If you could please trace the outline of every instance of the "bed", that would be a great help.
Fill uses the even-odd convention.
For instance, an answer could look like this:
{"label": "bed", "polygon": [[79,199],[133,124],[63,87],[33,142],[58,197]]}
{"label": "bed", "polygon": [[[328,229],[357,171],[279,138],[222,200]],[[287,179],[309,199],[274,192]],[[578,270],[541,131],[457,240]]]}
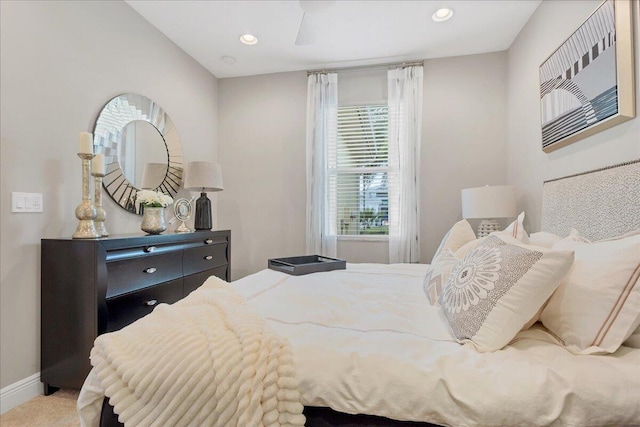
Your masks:
{"label": "bed", "polygon": [[[543,253],[571,253],[571,260],[592,260],[627,257],[629,266],[614,267],[610,277],[627,276],[622,295],[616,301],[597,340],[584,346],[571,326],[573,312],[579,317],[596,298],[589,297],[582,307],[567,276],[581,278],[572,264],[570,273],[562,272],[558,281],[542,299],[547,303],[534,315],[532,327],[524,327],[497,350],[485,348],[487,344],[463,340],[451,322],[455,312],[441,296],[439,306],[428,303],[425,279],[442,259],[434,256],[434,266],[414,264],[348,264],[345,270],[294,276],[266,269],[232,283],[233,287],[279,336],[287,338],[293,352],[301,401],[305,406],[306,426],[383,426],[560,425],[573,426],[640,425],[640,245],[640,236],[633,231],[640,229],[640,165],[637,161],[545,183],[543,195],[543,232],[529,236],[516,226],[512,237],[501,238],[509,244],[520,232],[528,245],[537,245],[553,237],[551,244],[560,249]],[[96,378],[90,374],[79,400],[84,425],[118,425]],[[600,273],[588,270],[584,274],[594,278]],[[475,250],[480,243],[470,242]]]}

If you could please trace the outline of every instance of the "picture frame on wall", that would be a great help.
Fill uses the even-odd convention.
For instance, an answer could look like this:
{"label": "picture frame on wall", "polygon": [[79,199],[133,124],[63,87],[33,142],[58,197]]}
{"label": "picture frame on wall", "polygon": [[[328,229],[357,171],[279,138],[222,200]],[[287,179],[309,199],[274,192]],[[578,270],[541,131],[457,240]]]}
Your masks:
{"label": "picture frame on wall", "polygon": [[539,68],[540,86],[542,149],[547,153],[611,127],[635,117],[634,58],[632,0],[605,0],[574,33],[543,62]]}

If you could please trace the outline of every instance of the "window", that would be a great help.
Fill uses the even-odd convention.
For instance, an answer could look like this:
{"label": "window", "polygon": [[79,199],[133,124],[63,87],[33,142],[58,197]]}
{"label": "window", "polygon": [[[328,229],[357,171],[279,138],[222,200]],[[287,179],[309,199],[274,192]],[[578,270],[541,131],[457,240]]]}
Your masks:
{"label": "window", "polygon": [[388,214],[388,109],[387,105],[366,105],[360,106],[338,107],[337,140],[329,144],[328,161],[328,178],[330,202],[335,206],[335,229],[338,235],[389,235]]}

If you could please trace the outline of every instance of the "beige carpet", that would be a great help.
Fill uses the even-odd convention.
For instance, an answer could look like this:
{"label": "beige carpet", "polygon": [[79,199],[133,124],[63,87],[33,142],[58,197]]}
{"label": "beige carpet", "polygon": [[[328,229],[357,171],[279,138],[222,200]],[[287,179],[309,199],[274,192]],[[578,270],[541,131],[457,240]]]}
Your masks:
{"label": "beige carpet", "polygon": [[78,395],[78,391],[72,391],[60,390],[49,396],[38,396],[23,404],[8,411],[0,416],[0,427],[79,427],[80,423],[76,409],[76,402]]}

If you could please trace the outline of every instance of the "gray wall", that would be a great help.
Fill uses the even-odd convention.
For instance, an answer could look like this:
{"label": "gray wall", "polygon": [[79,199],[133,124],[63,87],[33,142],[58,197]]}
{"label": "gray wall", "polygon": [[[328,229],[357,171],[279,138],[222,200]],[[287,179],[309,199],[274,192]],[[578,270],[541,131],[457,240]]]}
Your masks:
{"label": "gray wall", "polygon": [[479,55],[428,60],[424,64],[424,107],[422,141],[421,222],[421,262],[430,262],[442,238],[454,222],[461,220],[461,189],[486,185],[507,185],[506,152],[506,52],[499,52]]}
{"label": "gray wall", "polygon": [[[525,227],[530,231],[538,231],[540,226],[542,183],[546,180],[640,158],[640,118],[636,118],[547,154],[541,151],[539,83],[538,69],[541,63],[577,29],[600,4],[600,0],[588,1],[543,1],[508,51],[508,144],[509,148],[508,171],[509,183],[516,185],[519,197],[519,207],[526,211]],[[639,3],[635,1],[635,11],[636,109],[640,106],[640,64]]]}
{"label": "gray wall", "polygon": [[232,279],[236,279],[265,268],[269,258],[303,254],[305,249],[305,206],[306,200],[305,161],[306,92],[307,88],[306,72],[291,72],[248,77],[219,79],[219,158],[223,169],[225,189],[218,194],[219,227],[232,229]]}
{"label": "gray wall", "polygon": [[[39,372],[40,306],[40,238],[70,236],[78,225],[73,211],[81,200],[81,168],[76,153],[78,132],[92,130],[95,119],[102,106],[115,95],[126,92],[141,93],[158,102],[173,119],[183,143],[185,160],[203,159],[214,160],[217,154],[217,79],[161,34],[124,2],[108,1],[32,2],[0,1],[0,75],[1,109],[0,158],[1,179],[0,338],[0,388]],[[127,213],[106,197],[104,201],[110,233],[139,233],[140,217]],[[44,213],[11,213],[11,191],[44,193]]]}
{"label": "gray wall", "polygon": [[[305,209],[306,199],[305,168],[306,72],[294,72],[219,80],[220,139],[219,156],[224,169],[225,190],[218,195],[220,227],[233,229],[232,271],[234,280],[264,268],[268,258],[303,254],[305,249]],[[461,215],[460,189],[472,186],[506,183],[506,52],[425,61],[423,128],[422,132],[421,257],[423,262],[429,262],[443,235]],[[349,240],[338,242],[338,256],[353,262],[388,262],[387,242],[366,242]],[[338,79],[350,80],[348,99],[361,98],[361,87],[353,83],[355,73],[343,73]],[[369,74],[365,79],[376,93],[384,94],[378,78]]]}

